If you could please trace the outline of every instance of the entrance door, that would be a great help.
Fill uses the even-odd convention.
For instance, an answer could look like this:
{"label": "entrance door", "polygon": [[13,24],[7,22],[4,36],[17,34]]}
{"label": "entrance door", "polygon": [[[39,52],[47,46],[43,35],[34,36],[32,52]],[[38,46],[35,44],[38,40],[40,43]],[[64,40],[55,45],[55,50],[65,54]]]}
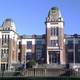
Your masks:
{"label": "entrance door", "polygon": [[49,63],[58,63],[59,65],[60,61],[60,52],[58,51],[49,51]]}
{"label": "entrance door", "polygon": [[5,64],[1,64],[1,70],[4,71],[5,69]]}

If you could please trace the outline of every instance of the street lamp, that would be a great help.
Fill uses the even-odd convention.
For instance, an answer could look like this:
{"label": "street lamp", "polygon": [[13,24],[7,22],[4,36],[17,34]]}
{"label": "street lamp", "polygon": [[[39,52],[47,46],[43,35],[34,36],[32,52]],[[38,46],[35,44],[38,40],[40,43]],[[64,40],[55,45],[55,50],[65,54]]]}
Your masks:
{"label": "street lamp", "polygon": [[73,61],[75,67],[75,37],[74,35],[73,42],[73,52],[74,56],[73,54],[73,59],[74,63]]}
{"label": "street lamp", "polygon": [[75,65],[76,61],[75,55],[76,57],[75,53],[76,55],[75,49],[76,45],[75,47],[76,43],[76,36],[74,36],[73,41],[73,49],[74,53],[73,51],[74,56],[73,54],[74,59],[73,57],[74,61],[73,59],[74,63],[73,61],[74,65],[73,67],[76,72],[78,72],[78,67],[79,66]]}

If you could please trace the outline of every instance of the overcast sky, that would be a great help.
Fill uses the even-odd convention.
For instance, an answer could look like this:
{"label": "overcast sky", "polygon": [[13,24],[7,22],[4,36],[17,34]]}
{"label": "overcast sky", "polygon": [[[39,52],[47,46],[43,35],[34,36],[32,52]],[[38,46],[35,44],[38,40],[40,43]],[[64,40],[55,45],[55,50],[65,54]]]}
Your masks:
{"label": "overcast sky", "polygon": [[44,21],[45,23],[45,18],[47,17],[49,9],[52,7],[56,6],[57,7],[61,10],[62,15],[64,19],[65,24],[64,27],[64,32],[67,34],[72,34],[76,33],[80,34],[80,0],[0,0],[0,26],[4,20],[4,19],[8,18],[12,18],[15,23],[17,31],[20,34],[27,34],[27,35],[31,34],[29,35],[34,34],[44,34],[45,32],[45,26]]}

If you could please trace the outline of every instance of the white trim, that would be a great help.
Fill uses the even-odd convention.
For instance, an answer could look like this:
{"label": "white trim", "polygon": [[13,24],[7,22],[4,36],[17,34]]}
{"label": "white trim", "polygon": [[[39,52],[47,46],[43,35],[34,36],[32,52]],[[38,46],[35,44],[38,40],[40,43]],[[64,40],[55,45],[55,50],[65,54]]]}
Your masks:
{"label": "white trim", "polygon": [[48,22],[46,27],[48,28],[55,27],[63,28],[64,27],[63,22],[56,22],[59,24],[53,23],[55,24],[50,24],[50,22]]}
{"label": "white trim", "polygon": [[58,40],[58,37],[56,36],[50,36],[50,40]]}
{"label": "white trim", "polygon": [[32,45],[35,45],[35,39],[22,39],[22,45],[27,45],[27,41],[32,41]]}

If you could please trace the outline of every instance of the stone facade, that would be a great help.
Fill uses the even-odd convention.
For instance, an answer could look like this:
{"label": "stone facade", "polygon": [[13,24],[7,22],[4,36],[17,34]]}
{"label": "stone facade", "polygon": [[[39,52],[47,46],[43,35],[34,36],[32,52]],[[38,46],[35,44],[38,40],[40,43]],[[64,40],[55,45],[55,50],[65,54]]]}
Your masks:
{"label": "stone facade", "polygon": [[52,63],[56,63],[65,64],[66,63],[65,58],[64,43],[64,22],[60,12],[58,8],[54,7],[53,9],[52,7],[48,14],[48,16],[46,20],[46,29],[47,39],[46,39],[47,41],[46,45],[47,44],[46,48],[47,46],[47,62],[48,64]]}
{"label": "stone facade", "polygon": [[[80,36],[78,34],[77,37],[73,36],[68,36],[64,35],[64,21],[60,11],[57,7],[54,7],[50,9],[47,17],[46,20],[45,24],[46,28],[45,34],[41,35],[19,35],[17,34],[15,25],[12,19],[5,19],[3,23],[0,28],[0,70],[4,70],[2,69],[9,70],[13,70],[15,67],[15,65],[22,64],[24,64],[26,69],[26,63],[30,61],[30,60],[34,60],[39,64],[53,64],[64,65],[69,63],[73,64],[71,63],[80,63],[80,58],[79,51],[80,53],[79,47],[79,43],[80,45],[79,40]],[[72,40],[73,40],[73,41],[75,45],[74,45],[68,42]],[[74,47],[74,49],[69,49],[70,46]],[[77,44],[75,44],[76,42],[77,40]],[[71,53],[71,54],[68,53],[72,52]],[[75,38],[75,42],[74,40]]]}
{"label": "stone facade", "polygon": [[1,42],[0,49],[0,56],[1,54],[0,59],[0,69],[2,70],[3,69],[7,70],[11,70],[12,66],[18,63],[16,62],[18,61],[17,58],[17,45],[18,33],[17,35],[16,30],[14,22],[10,19],[6,19],[3,23],[1,28],[0,29],[0,44]]}

